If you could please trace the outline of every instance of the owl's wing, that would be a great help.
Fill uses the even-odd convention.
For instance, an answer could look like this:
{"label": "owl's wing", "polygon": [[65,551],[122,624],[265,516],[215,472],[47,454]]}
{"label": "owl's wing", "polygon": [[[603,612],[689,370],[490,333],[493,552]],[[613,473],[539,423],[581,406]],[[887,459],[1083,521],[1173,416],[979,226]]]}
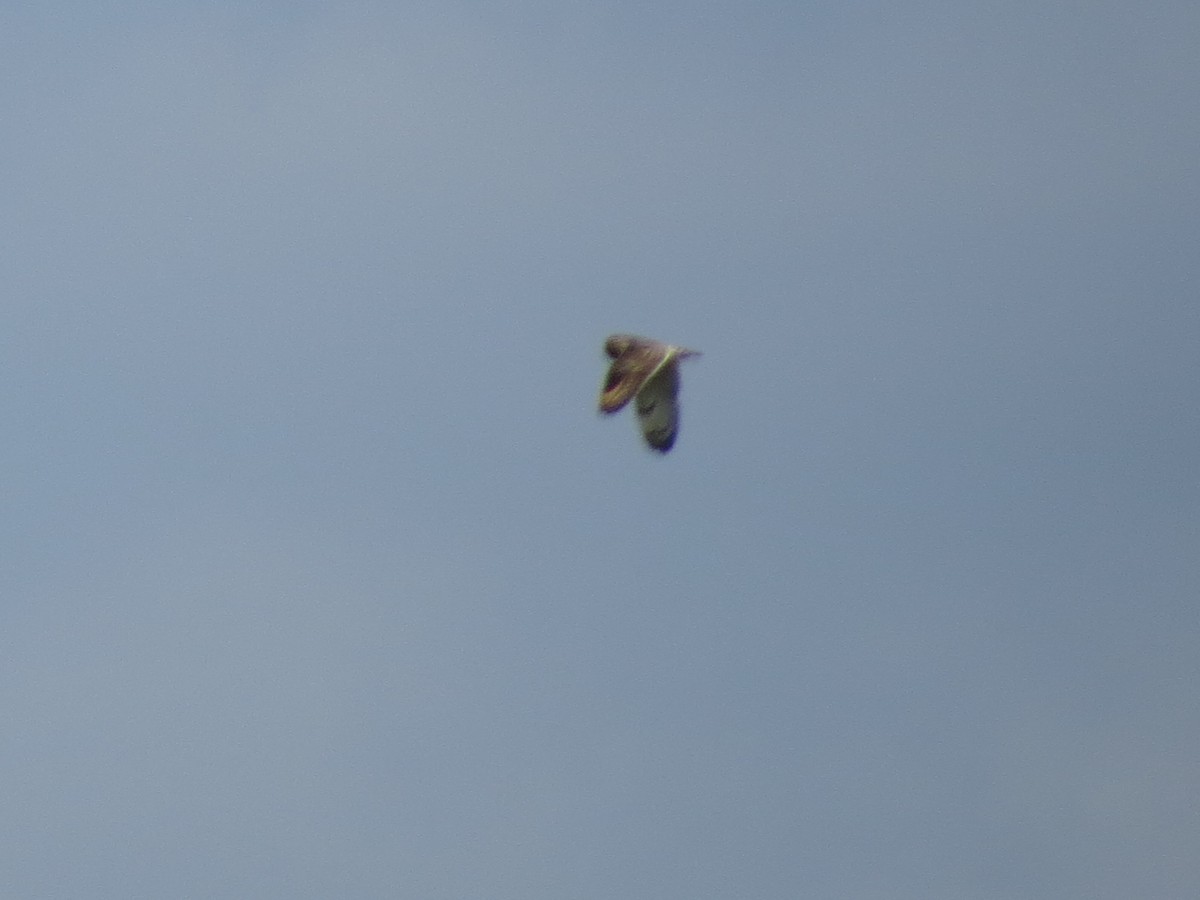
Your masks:
{"label": "owl's wing", "polygon": [[624,407],[642,385],[649,371],[643,366],[635,365],[629,358],[617,358],[609,367],[601,393],[599,403],[600,411],[604,413],[615,413]]}
{"label": "owl's wing", "polygon": [[635,407],[642,433],[649,446],[656,451],[664,453],[671,449],[676,439],[679,420],[679,413],[677,400],[679,385],[678,363],[673,358],[649,378],[637,393]]}

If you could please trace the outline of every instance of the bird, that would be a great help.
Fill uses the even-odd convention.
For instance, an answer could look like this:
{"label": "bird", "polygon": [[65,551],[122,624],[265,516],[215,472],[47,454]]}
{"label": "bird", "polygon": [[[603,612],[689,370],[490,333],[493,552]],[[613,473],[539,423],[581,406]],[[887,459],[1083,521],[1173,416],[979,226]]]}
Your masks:
{"label": "bird", "polygon": [[616,413],[635,397],[635,409],[644,439],[650,448],[664,454],[671,449],[676,439],[679,421],[679,412],[677,398],[679,387],[679,360],[700,355],[698,351],[631,334],[609,335],[604,344],[604,351],[611,361],[599,398],[599,409],[602,414]]}

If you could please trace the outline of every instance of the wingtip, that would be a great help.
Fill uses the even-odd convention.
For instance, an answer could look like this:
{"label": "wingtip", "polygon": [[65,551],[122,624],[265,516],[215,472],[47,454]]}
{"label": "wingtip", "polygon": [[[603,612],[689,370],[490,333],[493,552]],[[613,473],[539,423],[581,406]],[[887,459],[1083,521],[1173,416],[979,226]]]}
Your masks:
{"label": "wingtip", "polygon": [[644,435],[646,444],[648,448],[660,454],[666,454],[671,450],[674,445],[676,438],[676,433],[672,433],[662,437],[648,435]]}

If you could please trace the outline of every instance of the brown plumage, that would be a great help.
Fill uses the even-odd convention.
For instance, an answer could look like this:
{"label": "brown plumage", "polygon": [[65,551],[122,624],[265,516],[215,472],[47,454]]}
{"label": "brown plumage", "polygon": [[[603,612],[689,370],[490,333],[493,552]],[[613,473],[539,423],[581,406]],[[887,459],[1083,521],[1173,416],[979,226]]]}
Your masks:
{"label": "brown plumage", "polygon": [[602,413],[610,414],[618,411],[636,396],[635,408],[644,438],[652,449],[664,453],[671,449],[676,439],[679,418],[677,397],[679,386],[678,360],[700,354],[696,351],[633,335],[617,334],[605,340],[604,351],[612,359],[600,396],[599,406]]}

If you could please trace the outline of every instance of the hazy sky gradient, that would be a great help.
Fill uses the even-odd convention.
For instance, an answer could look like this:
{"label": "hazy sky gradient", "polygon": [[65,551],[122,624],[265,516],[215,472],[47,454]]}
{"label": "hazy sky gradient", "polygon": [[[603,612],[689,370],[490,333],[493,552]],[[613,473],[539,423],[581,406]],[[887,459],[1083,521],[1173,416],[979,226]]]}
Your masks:
{"label": "hazy sky gradient", "polygon": [[[0,310],[0,598],[0,894],[16,898],[844,898],[934,900],[1193,898],[1200,889],[1200,56],[1200,7],[1193,3],[1002,3],[378,3],[65,3],[0,10],[4,295]],[[595,414],[605,334],[632,330],[704,351],[684,367],[681,438],[665,459],[644,450],[630,417]]]}

